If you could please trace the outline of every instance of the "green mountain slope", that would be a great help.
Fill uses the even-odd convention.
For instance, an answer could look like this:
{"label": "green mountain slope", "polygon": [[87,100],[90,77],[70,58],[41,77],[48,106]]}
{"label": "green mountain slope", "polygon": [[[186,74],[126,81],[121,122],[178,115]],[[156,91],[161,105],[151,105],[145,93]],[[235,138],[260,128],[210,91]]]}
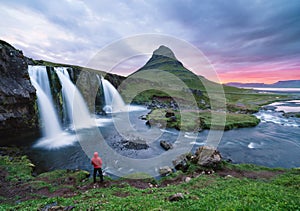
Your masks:
{"label": "green mountain slope", "polygon": [[192,89],[196,89],[204,91],[205,89],[203,83],[207,83],[216,84],[213,82],[209,81],[203,77],[201,75],[200,77],[195,74],[191,71],[184,67],[184,65],[177,59],[172,51],[167,47],[162,45],[159,48],[154,51],[152,56],[146,64],[134,73],[131,76],[142,71],[161,70],[170,73],[179,78],[190,88]]}
{"label": "green mountain slope", "polygon": [[[213,82],[202,76],[198,76],[188,69],[178,60],[173,52],[167,46],[161,46],[153,52],[152,56],[145,65],[129,76],[126,79],[118,88],[125,101],[128,103],[147,104],[153,111],[147,117],[150,125],[155,125],[161,127],[174,127],[181,130],[192,130],[197,131],[203,129],[230,129],[240,127],[249,127],[257,125],[259,121],[256,117],[251,114],[257,111],[261,105],[287,97],[285,96],[276,96],[272,94],[260,94],[250,90],[227,86]],[[168,109],[171,109],[173,117],[167,117]]]}
{"label": "green mountain slope", "polygon": [[[161,46],[156,50],[154,51],[152,56],[146,64],[128,77],[127,80],[126,87],[122,86],[119,89],[127,102],[140,103],[150,102],[154,99],[158,99],[158,97],[165,98],[162,100],[171,99],[184,106],[189,107],[196,106],[202,108],[207,108],[211,106],[207,94],[207,87],[215,89],[220,87],[220,85],[198,76],[189,70],[176,58],[174,53],[166,46]],[[136,90],[145,90],[138,93]],[[137,94],[134,98],[132,94]]]}

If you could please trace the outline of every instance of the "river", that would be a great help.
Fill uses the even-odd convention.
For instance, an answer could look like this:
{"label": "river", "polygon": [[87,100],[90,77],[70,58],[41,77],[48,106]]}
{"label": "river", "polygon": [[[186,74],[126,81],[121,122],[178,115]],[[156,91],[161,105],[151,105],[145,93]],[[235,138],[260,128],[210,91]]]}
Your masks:
{"label": "river", "polygon": [[[95,121],[97,126],[93,128],[74,131],[65,131],[69,134],[67,140],[70,140],[66,144],[56,148],[50,146],[39,147],[27,146],[26,151],[28,156],[36,165],[38,172],[47,171],[57,169],[84,169],[90,171],[92,168],[89,157],[94,150],[97,150],[104,159],[104,170],[106,174],[121,176],[142,171],[152,175],[156,175],[158,166],[171,165],[174,158],[181,153],[186,152],[186,150],[194,152],[198,147],[205,144],[209,131],[207,130],[198,133],[193,133],[181,132],[174,129],[167,129],[149,128],[140,117],[149,112],[146,108],[141,107],[138,109],[134,109],[124,116],[124,113],[118,113],[105,116],[97,116]],[[233,163],[248,163],[272,167],[280,167],[287,168],[300,167],[300,119],[292,117],[288,118],[284,117],[282,111],[291,112],[300,112],[300,99],[286,102],[277,102],[255,114],[262,121],[257,127],[237,129],[224,132],[218,147],[224,159],[231,159]],[[159,145],[159,140],[167,140],[173,143],[175,149],[165,152]],[[131,146],[128,140],[133,140],[137,145]],[[129,126],[124,123],[124,120],[128,121]],[[182,149],[177,151],[177,145]],[[139,150],[132,149],[139,146]],[[58,141],[63,144],[63,139]]]}

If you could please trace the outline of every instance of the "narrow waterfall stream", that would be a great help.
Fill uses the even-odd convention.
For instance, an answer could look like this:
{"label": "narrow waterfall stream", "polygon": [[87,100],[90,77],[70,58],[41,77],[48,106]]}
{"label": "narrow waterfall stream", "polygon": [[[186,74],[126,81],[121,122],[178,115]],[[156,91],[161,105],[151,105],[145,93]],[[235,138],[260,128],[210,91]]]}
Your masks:
{"label": "narrow waterfall stream", "polygon": [[31,81],[37,92],[37,97],[39,109],[42,125],[42,130],[44,137],[48,137],[49,138],[54,137],[58,134],[62,133],[62,131],[54,105],[52,99],[51,91],[50,87],[47,73],[46,68],[45,66],[29,66],[29,73]]}
{"label": "narrow waterfall stream", "polygon": [[77,129],[88,128],[93,126],[93,120],[89,112],[86,104],[81,94],[77,88],[70,79],[70,77],[68,71],[64,68],[54,68],[58,76],[62,86],[62,92],[64,101],[68,115],[68,119],[70,119],[72,126],[76,128]]}
{"label": "narrow waterfall stream", "polygon": [[101,78],[98,77],[99,83],[100,85],[101,83],[103,88],[105,101],[105,107],[102,109],[107,113],[113,113],[117,112],[124,111],[126,110],[126,106],[121,96],[114,86],[108,81],[101,76]]}

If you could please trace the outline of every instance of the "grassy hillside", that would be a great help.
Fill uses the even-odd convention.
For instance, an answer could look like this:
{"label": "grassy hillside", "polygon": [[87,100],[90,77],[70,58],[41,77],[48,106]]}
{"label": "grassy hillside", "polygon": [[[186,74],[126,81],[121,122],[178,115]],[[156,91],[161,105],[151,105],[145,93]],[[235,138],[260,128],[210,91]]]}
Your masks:
{"label": "grassy hillside", "polygon": [[[183,100],[186,105],[190,105],[191,93],[198,106],[202,109],[211,106],[212,103],[216,104],[225,103],[228,107],[228,111],[237,111],[241,110],[246,111],[249,113],[257,111],[259,106],[272,101],[286,98],[287,96],[267,94],[259,94],[251,90],[243,89],[222,85],[206,79],[202,76],[198,76],[186,68],[184,66],[181,62],[177,60],[173,52],[169,48],[162,46],[155,50],[152,56],[146,64],[128,77],[126,84],[120,87],[121,93],[126,101],[135,103],[147,102],[151,102],[154,96],[160,96],[167,95],[172,97],[176,100]],[[138,92],[138,96],[134,97]],[[141,90],[146,90],[142,92]]]}
{"label": "grassy hillside", "polygon": [[[31,175],[33,164],[24,156],[0,156],[1,189],[0,194],[0,210],[43,210],[47,209],[74,210],[297,210],[300,206],[300,169],[287,170],[283,169],[273,169],[251,165],[235,165],[224,163],[219,169],[212,171],[192,165],[186,173],[179,171],[159,180],[150,179],[146,180],[131,180],[127,179],[111,180],[106,177],[104,184],[92,184],[92,178],[87,178],[87,173],[83,171],[60,170],[44,173],[35,177]],[[180,192],[184,196],[177,201],[170,201],[170,196]]]}

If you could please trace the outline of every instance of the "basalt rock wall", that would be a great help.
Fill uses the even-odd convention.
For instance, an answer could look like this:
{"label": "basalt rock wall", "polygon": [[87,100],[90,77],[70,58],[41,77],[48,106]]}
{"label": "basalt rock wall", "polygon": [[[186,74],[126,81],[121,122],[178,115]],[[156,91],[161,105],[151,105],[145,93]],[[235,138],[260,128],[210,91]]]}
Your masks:
{"label": "basalt rock wall", "polygon": [[28,63],[30,60],[23,55],[22,51],[16,49],[12,46],[4,41],[0,40],[0,138],[0,145],[2,145],[4,141],[15,137],[26,136],[39,133],[38,112],[36,102],[36,90],[31,84],[28,72]]}

